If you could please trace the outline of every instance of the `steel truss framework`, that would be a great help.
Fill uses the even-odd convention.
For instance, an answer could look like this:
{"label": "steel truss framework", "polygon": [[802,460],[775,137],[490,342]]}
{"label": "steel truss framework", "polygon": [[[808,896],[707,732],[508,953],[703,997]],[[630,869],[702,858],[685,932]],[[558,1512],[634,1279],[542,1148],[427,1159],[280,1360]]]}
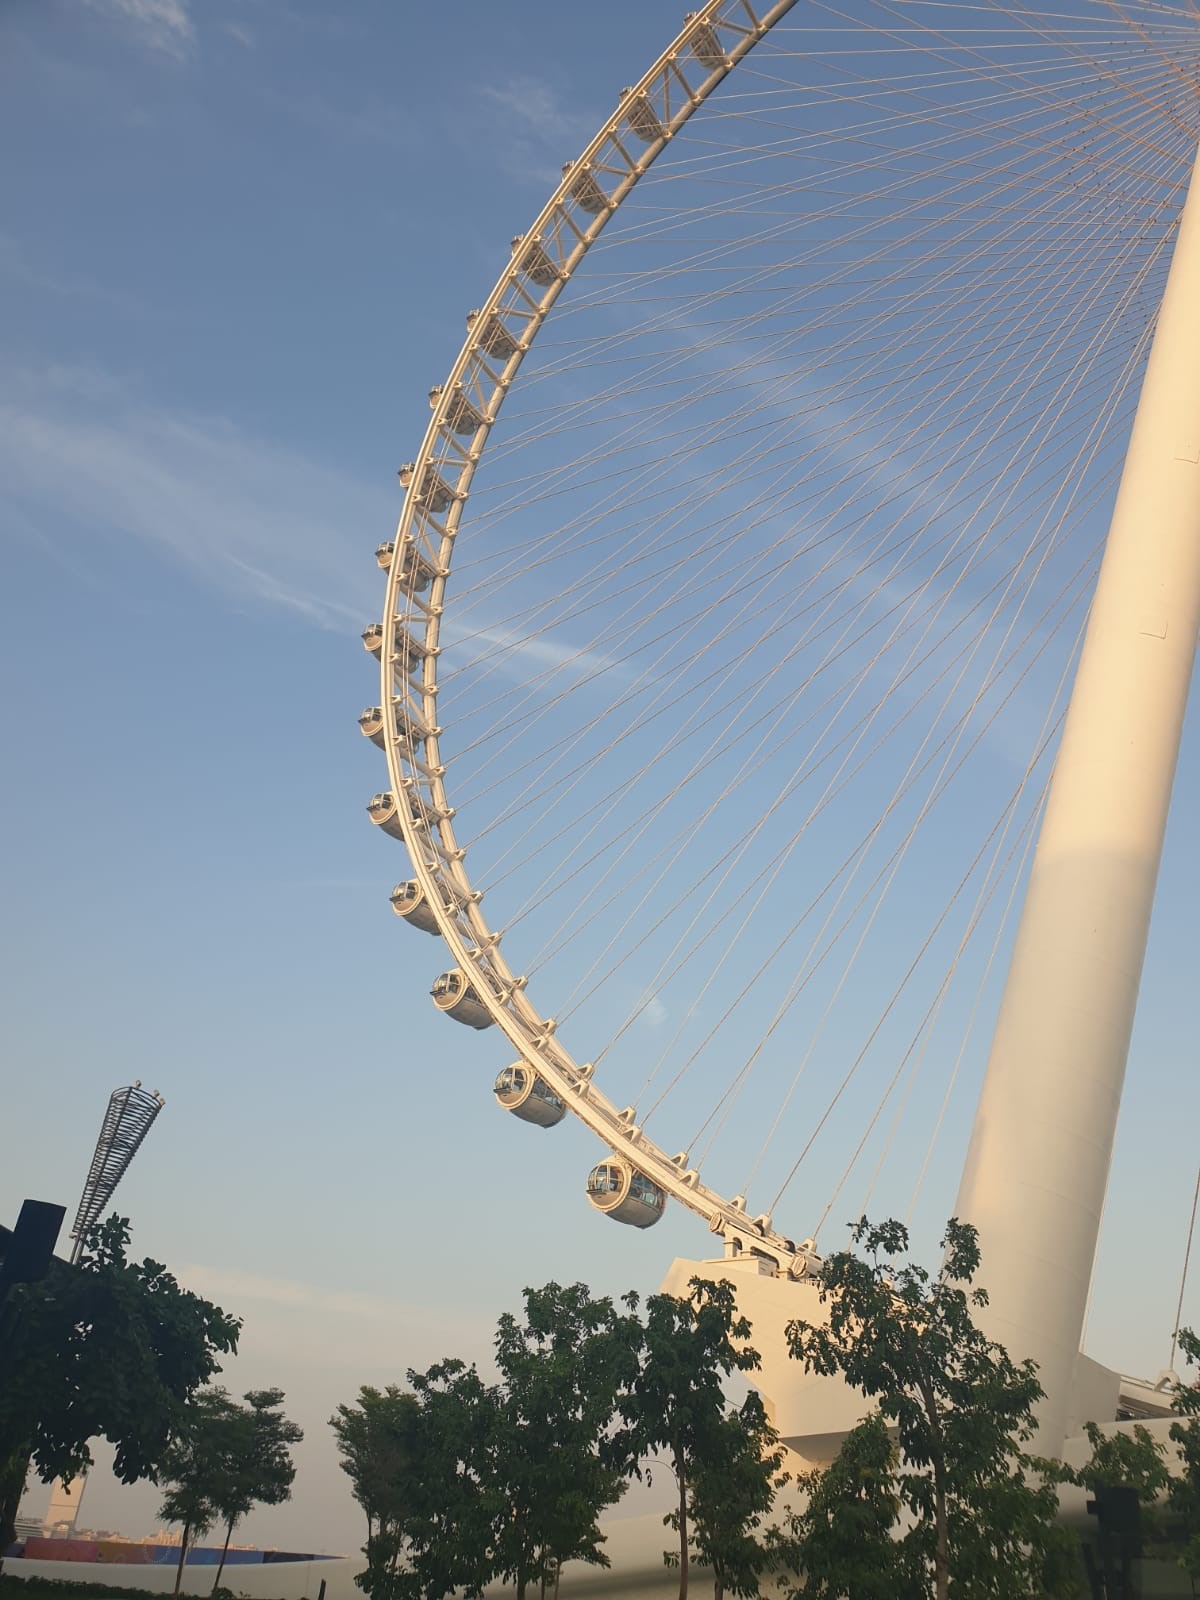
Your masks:
{"label": "steel truss framework", "polygon": [[752,1250],[795,1278],[806,1277],[818,1261],[810,1240],[798,1245],[773,1229],[770,1216],[749,1217],[742,1196],[728,1200],[702,1183],[684,1154],[668,1155],[636,1125],[633,1108],[619,1109],[594,1082],[592,1064],[578,1063],[506,962],[465,867],[466,848],[456,838],[439,749],[438,654],[445,591],[461,516],[491,428],[534,338],[565,286],[624,198],[697,109],[739,62],[793,6],[794,0],[756,9],[745,0],[708,0],[638,83],[623,92],[616,109],[564,176],[530,229],[514,241],[512,260],[481,308],[468,316],[468,336],[445,382],[431,392],[432,416],[416,460],[400,471],[406,497],[396,536],[376,553],[388,573],[383,622],[367,629],[363,641],[381,667],[381,707],[363,719],[363,732],[386,750],[392,795],[372,802],[371,817],[406,843],[426,908],[475,996],[527,1064],[611,1150],[701,1217],[734,1250]]}
{"label": "steel truss framework", "polygon": [[110,1097],[71,1233],[74,1243],[71,1256],[72,1262],[78,1258],[87,1232],[103,1212],[165,1102],[159,1092],[144,1090],[139,1083],[114,1090]]}

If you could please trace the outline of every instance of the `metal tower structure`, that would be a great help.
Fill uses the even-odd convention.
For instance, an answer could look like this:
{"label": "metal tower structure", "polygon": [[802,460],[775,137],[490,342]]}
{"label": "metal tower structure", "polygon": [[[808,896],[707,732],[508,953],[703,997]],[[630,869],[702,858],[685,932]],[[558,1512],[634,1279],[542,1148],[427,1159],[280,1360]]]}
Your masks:
{"label": "metal tower structure", "polygon": [[99,1219],[165,1102],[157,1090],[145,1091],[139,1081],[113,1091],[109,1100],[71,1233],[73,1242],[70,1257],[72,1264],[78,1261],[87,1231]]}
{"label": "metal tower structure", "polygon": [[1115,1137],[1123,1080],[1200,622],[1200,167],[1186,200],[1022,913],[956,1208],[979,1229],[989,1332],[1017,1355],[1036,1359],[1045,1391],[1038,1448],[1054,1455],[1065,1434]]}
{"label": "metal tower structure", "polygon": [[[1111,1420],[1117,1412],[1119,1376],[1081,1358],[1080,1341],[1113,1148],[1121,1091],[1200,621],[1200,177],[1195,177],[1179,223],[1174,253],[1071,699],[955,1212],[979,1229],[985,1283],[991,1302],[983,1325],[1017,1357],[1036,1361],[1047,1396],[1040,1415],[1039,1450],[1057,1455],[1071,1427],[1089,1419]],[[467,315],[467,337],[445,382],[430,392],[431,419],[415,461],[400,469],[406,497],[395,538],[378,547],[377,562],[388,575],[382,619],[363,631],[363,644],[380,664],[380,700],[360,716],[361,732],[387,755],[389,788],[375,795],[367,809],[373,823],[406,846],[415,876],[392,890],[392,906],[413,928],[442,938],[454,965],[433,981],[432,998],[441,1012],[476,1030],[496,1026],[516,1057],[494,1084],[498,1104],[522,1120],[547,1129],[574,1113],[611,1152],[589,1174],[587,1196],[596,1210],[640,1229],[655,1224],[671,1197],[702,1217],[727,1246],[721,1270],[745,1269],[738,1299],[758,1329],[773,1296],[782,1348],[782,1329],[794,1314],[797,1290],[819,1262],[815,1241],[825,1210],[811,1239],[797,1242],[776,1230],[771,1214],[811,1144],[814,1133],[768,1208],[754,1216],[745,1191],[728,1198],[700,1177],[708,1146],[694,1160],[690,1145],[673,1154],[644,1123],[734,1010],[732,1006],[688,1055],[664,1092],[641,1110],[637,1098],[623,1108],[598,1082],[595,1067],[609,1046],[585,1060],[571,1054],[557,1017],[540,1010],[543,978],[535,978],[532,991],[501,947],[501,931],[483,908],[483,879],[473,857],[468,873],[465,824],[455,824],[443,757],[440,658],[453,637],[443,630],[447,582],[455,562],[463,575],[461,528],[476,469],[527,352],[583,258],[649,168],[724,79],[787,13],[794,0],[777,0],[756,10],[750,0],[707,0],[649,71],[621,99],[579,158],[567,164],[560,182],[530,228],[512,241],[513,256],[480,309]],[[785,1420],[778,1395],[801,1392],[793,1371],[771,1375],[765,1388],[776,1396],[776,1424],[784,1438],[811,1442],[804,1459],[818,1461],[858,1414],[836,1397],[822,1411],[808,1393]],[[758,766],[758,744],[738,756],[733,743],[707,746],[683,779],[671,771],[669,785],[647,793],[640,816],[649,817],[718,755],[727,771],[742,761],[741,776],[714,790],[711,815]],[[597,732],[591,755],[575,741],[578,728],[599,728],[607,708],[589,722],[582,714],[566,732],[573,765],[546,781],[545,794],[582,791],[588,766],[600,772],[624,733]],[[1038,525],[1042,515],[1051,534],[1070,517],[1045,484],[1027,485],[1022,475],[1019,505],[1033,530],[1020,562],[1053,553],[1053,538]],[[722,587],[703,614],[711,636],[695,652],[725,640],[725,657],[751,676],[750,653],[758,642],[719,608],[729,595]],[[836,461],[838,494],[871,451],[869,427],[847,437],[847,419],[860,413],[831,404],[823,425],[834,442],[852,437],[845,462]],[[653,894],[672,916],[685,906],[703,907],[703,938],[709,940],[720,906],[709,915],[717,886],[683,882],[672,900],[654,878]],[[956,488],[973,501],[988,455],[976,453],[993,416],[990,400],[972,429]],[[1046,434],[1072,438],[1061,407],[1021,422],[1023,441],[1036,456]],[[602,853],[593,835],[599,824],[579,819],[579,846],[563,847],[559,880],[538,860],[543,883],[572,883],[582,842]],[[651,970],[670,982],[700,948],[681,937]],[[560,569],[581,598],[571,618],[591,609],[602,589],[591,568],[578,579],[567,564]],[[523,788],[496,804],[499,816],[531,817],[538,807],[533,789]],[[554,938],[592,922],[608,904],[609,885],[598,881],[587,917],[564,917]],[[630,777],[605,779],[622,818],[632,818],[639,805]],[[750,372],[763,368],[764,395],[778,400],[772,363],[731,340]],[[774,1033],[809,977],[780,979],[784,994],[769,1026]],[[569,519],[531,549],[530,559],[540,566],[551,544],[581,552],[563,533]],[[649,672],[639,640],[608,666],[636,661],[630,676],[639,683]],[[592,966],[569,997],[576,1010],[591,998],[601,983]],[[696,459],[704,459],[710,440],[706,420],[689,435],[681,424],[671,439],[693,439]],[[488,786],[501,765],[496,745],[476,768],[477,789]],[[1065,193],[1087,196],[1095,172],[1072,171]],[[665,837],[660,851],[645,856],[657,874],[660,860],[674,865],[677,840]],[[629,566],[649,570],[659,546],[643,544]],[[608,513],[604,489],[587,511],[600,527]],[[775,865],[768,857],[753,884],[775,887]],[[818,812],[814,807],[782,847],[790,852]],[[938,419],[961,403],[956,387],[939,400]],[[846,350],[832,343],[820,348],[831,367],[846,358]],[[657,393],[662,367],[646,367],[645,394]],[[1174,215],[1181,193],[1173,181],[1160,215]],[[877,1035],[872,1032],[829,1106],[833,1105]],[[907,536],[900,516],[886,535],[901,549]],[[632,859],[615,831],[610,845],[616,861]],[[731,1106],[744,1078],[738,1075],[717,1108]],[[1048,240],[1058,235],[1064,217],[1047,212]],[[622,619],[626,647],[634,632],[632,603]],[[918,822],[941,794],[940,779],[929,790]],[[728,719],[731,740],[741,732],[733,699]],[[1029,381],[1023,364],[1013,371],[1012,392]],[[682,521],[691,502],[681,495],[670,511]],[[568,659],[580,661],[587,649],[572,637]],[[1011,497],[1007,488],[995,512],[997,520],[1008,514]],[[721,340],[744,322],[715,322]],[[894,804],[909,800],[907,776],[894,793]],[[618,386],[623,402],[635,387],[627,375]],[[762,970],[748,980],[734,1004],[750,994]],[[483,705],[493,726],[501,719],[489,698]],[[701,624],[692,616],[677,626],[696,634]],[[722,291],[702,296],[705,317]],[[754,342],[764,338],[758,323],[745,323]],[[682,683],[690,660],[670,666]],[[664,741],[671,755],[683,748],[682,738]],[[741,814],[731,820],[737,838],[745,833]],[[592,523],[579,519],[580,536],[592,537]],[[742,1072],[761,1059],[757,1043]],[[542,648],[541,627],[525,641]],[[989,676],[976,697],[977,704],[995,681]],[[857,727],[874,727],[872,708]],[[452,781],[463,783],[464,768],[456,764]],[[945,595],[929,602],[940,617]],[[915,358],[912,371],[928,371],[928,363]],[[789,396],[799,408],[808,402],[803,394]],[[671,659],[665,645],[653,664]],[[604,629],[597,628],[594,645],[605,643]],[[598,444],[588,470],[604,455]],[[800,918],[779,942],[782,951]],[[635,1010],[612,1042],[637,1018]],[[907,681],[908,658],[897,682]],[[486,626],[471,637],[489,639]],[[711,967],[714,980],[725,953]],[[614,961],[605,978],[621,971]],[[667,633],[652,639],[658,650]],[[944,576],[939,553],[934,570]],[[991,129],[1008,131],[1002,119]],[[708,713],[690,712],[699,723]]]}

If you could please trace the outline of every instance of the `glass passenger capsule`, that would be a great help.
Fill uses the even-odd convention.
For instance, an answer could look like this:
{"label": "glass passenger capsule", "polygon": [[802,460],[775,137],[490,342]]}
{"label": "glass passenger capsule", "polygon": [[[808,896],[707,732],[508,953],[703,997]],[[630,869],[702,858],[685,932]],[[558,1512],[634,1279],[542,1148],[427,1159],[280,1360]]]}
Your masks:
{"label": "glass passenger capsule", "polygon": [[[688,42],[693,53],[699,63],[710,71],[714,71],[728,65],[728,58],[722,47],[715,29],[708,22],[700,21],[693,29]],[[692,21],[695,13],[685,15],[685,22]]]}
{"label": "glass passenger capsule", "polygon": [[[424,556],[414,549],[411,538],[406,540],[401,560],[400,585],[406,594],[412,595],[421,593],[427,589],[435,574],[435,568]],[[383,542],[376,547],[376,560],[380,570],[389,571],[395,555],[396,541],[392,539]],[[383,625],[378,625],[381,633]]]}
{"label": "glass passenger capsule", "polygon": [[[429,728],[412,717],[397,699],[393,701],[396,735],[410,750],[429,736]],[[366,707],[360,715],[358,724],[363,735],[379,748],[386,748],[385,723],[383,709],[379,706]]]}
{"label": "glass passenger capsule", "polygon": [[523,235],[518,235],[512,241],[511,247],[514,259],[518,260],[520,268],[532,282],[542,287],[549,287],[563,275],[539,239],[532,239],[527,244]]}
{"label": "glass passenger capsule", "polygon": [[[394,648],[398,663],[410,675],[419,671],[424,660],[432,653],[424,642],[413,637],[398,618],[394,622]],[[378,660],[381,655],[384,637],[384,623],[369,624],[361,635],[364,648]]]}
{"label": "glass passenger capsule", "polygon": [[566,1104],[533,1069],[522,1062],[503,1069],[495,1080],[493,1093],[500,1106],[522,1119],[543,1127],[555,1126],[566,1114]]}
{"label": "glass passenger capsule", "polygon": [[[438,514],[446,510],[454,498],[454,492],[432,465],[428,465],[425,470],[417,496],[419,503],[429,511]],[[412,485],[416,470],[415,463],[405,463],[399,469],[398,476],[402,487],[408,489]]]}
{"label": "glass passenger capsule", "polygon": [[[367,807],[371,821],[392,837],[403,841],[404,836],[399,817],[399,811],[394,794],[388,790],[374,795]],[[408,803],[411,818],[418,827],[425,827],[426,819],[415,796],[411,796]]]}
{"label": "glass passenger capsule", "polygon": [[[451,395],[445,411],[446,424],[452,432],[463,436],[473,434],[483,425],[484,419],[482,414],[463,392],[461,387],[456,387]],[[430,408],[436,408],[441,401],[443,390],[440,385],[430,391]]]}
{"label": "glass passenger capsule", "polygon": [[385,748],[384,716],[381,706],[372,706],[365,709],[358,718],[358,724],[363,735],[379,748]]}
{"label": "glass passenger capsule", "polygon": [[478,993],[461,970],[455,968],[437,977],[430,993],[436,1006],[448,1015],[472,1028],[483,1029],[491,1026],[494,1020]]}
{"label": "glass passenger capsule", "polygon": [[474,335],[480,348],[494,357],[506,360],[516,353],[519,347],[518,340],[497,315],[493,314],[481,323],[481,311],[473,310],[468,313],[466,321],[468,332]]}
{"label": "glass passenger capsule", "polygon": [[666,1202],[666,1192],[624,1158],[613,1155],[594,1167],[588,1175],[586,1191],[588,1199],[595,1208],[618,1221],[640,1228],[650,1227],[661,1218]]}
{"label": "glass passenger capsule", "polygon": [[629,130],[646,144],[651,144],[665,137],[666,130],[656,110],[645,93],[634,94],[628,88],[620,93]]}
{"label": "glass passenger capsule", "polygon": [[[588,167],[582,165],[574,175],[570,187],[570,192],[573,198],[582,209],[592,215],[599,215],[611,208],[612,203],[596,178]],[[574,163],[568,162],[563,167],[564,177],[572,173]]]}
{"label": "glass passenger capsule", "polygon": [[411,925],[425,932],[436,935],[439,931],[439,925],[420,884],[415,881],[405,881],[396,885],[389,896],[394,912]]}

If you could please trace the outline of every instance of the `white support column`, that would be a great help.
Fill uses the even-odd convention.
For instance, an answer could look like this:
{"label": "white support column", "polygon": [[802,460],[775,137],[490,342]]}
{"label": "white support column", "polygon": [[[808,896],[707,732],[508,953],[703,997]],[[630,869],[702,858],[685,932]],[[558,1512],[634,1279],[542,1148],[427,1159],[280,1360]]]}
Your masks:
{"label": "white support column", "polygon": [[1200,159],[1181,221],[1016,940],[961,1185],[956,1215],[979,1228],[982,1256],[980,1280],[992,1299],[983,1324],[1014,1356],[1035,1358],[1047,1396],[1040,1413],[1039,1451],[1060,1450],[1092,1271],[1161,849],[1200,622]]}

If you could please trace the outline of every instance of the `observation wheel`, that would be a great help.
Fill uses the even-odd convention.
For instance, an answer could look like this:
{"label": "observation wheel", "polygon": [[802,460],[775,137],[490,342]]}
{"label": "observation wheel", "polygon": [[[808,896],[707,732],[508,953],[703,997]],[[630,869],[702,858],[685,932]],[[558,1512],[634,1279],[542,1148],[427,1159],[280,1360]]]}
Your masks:
{"label": "observation wheel", "polygon": [[[1111,491],[1196,129],[1193,29],[1156,3],[1116,8],[1073,0],[1051,20],[1020,9],[868,5],[852,26],[822,7],[709,0],[618,104],[523,233],[431,402],[395,537],[376,551],[387,578],[382,615],[362,636],[380,666],[380,696],[359,727],[387,755],[388,787],[369,801],[370,820],[407,848],[412,873],[391,892],[394,912],[449,953],[431,1000],[452,1021],[504,1035],[513,1058],[494,1081],[498,1105],[543,1130],[574,1114],[602,1143],[586,1198],[611,1218],[645,1229],[677,1200],[738,1251],[802,1279],[820,1262],[814,1238],[792,1238],[743,1186],[709,1182],[702,1158],[751,1082],[774,1081],[774,1108],[749,1114],[770,1140],[808,1098],[807,1149],[836,1111],[859,1098],[856,1073],[897,1023],[880,1101],[861,1095],[862,1142],[900,1120],[926,1056],[944,1057],[949,1086],[926,1109],[937,1131],[990,983],[1040,805]],[[613,1061],[660,1009],[672,1032],[638,1093],[616,1093]],[[892,959],[865,974],[880,996],[856,1043],[833,1022],[855,966],[881,937]],[[657,1131],[686,1085],[707,1074],[712,1109],[688,1142]],[[576,276],[581,294],[554,318],[564,337],[521,373],[545,324]],[[930,1044],[962,973],[969,986],[945,1043]],[[835,1065],[820,1096],[796,1086],[824,1052]],[[948,809],[971,759],[986,766],[960,812]],[[899,911],[884,897],[907,873],[918,885]],[[844,847],[822,831],[834,816],[848,831]]]}

